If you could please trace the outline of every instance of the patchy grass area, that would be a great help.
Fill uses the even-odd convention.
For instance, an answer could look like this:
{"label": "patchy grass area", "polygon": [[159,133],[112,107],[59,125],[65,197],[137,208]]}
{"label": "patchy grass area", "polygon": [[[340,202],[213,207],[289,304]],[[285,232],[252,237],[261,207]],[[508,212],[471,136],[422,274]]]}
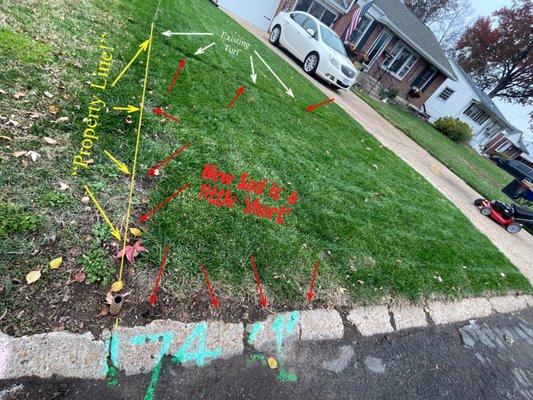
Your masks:
{"label": "patchy grass area", "polygon": [[466,144],[459,144],[455,143],[439,132],[428,123],[420,119],[398,106],[383,103],[356,89],[355,93],[392,124],[411,138],[451,170],[481,195],[490,199],[499,199],[503,201],[509,200],[500,190],[515,178],[513,177],[490,161],[482,157]]}
{"label": "patchy grass area", "polygon": [[[126,265],[124,280],[130,294],[122,315],[122,323],[140,323],[155,318],[204,318],[210,314],[207,291],[198,265],[205,264],[223,307],[215,316],[231,319],[253,317],[257,295],[249,256],[254,255],[271,308],[303,307],[314,259],[320,260],[316,297],[319,304],[343,306],[359,302],[376,302],[390,297],[416,299],[429,296],[452,297],[513,290],[530,292],[530,285],[510,263],[469,221],[428,183],[333,104],[309,114],[303,111],[308,104],[323,101],[323,95],[275,54],[207,1],[163,1],[156,19],[131,225],[146,230],[141,242],[150,252],[139,255],[134,265]],[[135,62],[115,88],[109,88],[101,95],[106,104],[100,119],[100,139],[94,144],[91,169],[75,177],[70,176],[71,159],[79,151],[90,94],[88,86],[99,60],[98,42],[103,32],[114,56],[109,79],[114,79],[149,34],[156,5],[140,1],[85,1],[47,2],[7,0],[0,7],[8,27],[19,36],[47,44],[50,58],[24,63],[2,54],[0,117],[2,132],[0,191],[1,211],[22,220],[2,225],[10,240],[0,242],[0,261],[2,329],[15,334],[54,328],[75,331],[109,327],[114,321],[99,314],[109,284],[119,273],[115,256],[122,244],[114,240],[93,206],[82,202],[83,185],[89,185],[114,224],[123,229],[130,181],[103,155],[106,149],[132,168],[138,113],[129,118],[111,108],[140,102],[146,56]],[[283,225],[243,213],[246,193],[235,188],[243,172],[256,181],[267,179],[267,192],[274,181],[284,190],[278,202],[263,193],[259,201],[269,206],[288,205],[287,196],[295,190],[299,197]],[[219,168],[236,176],[232,187],[211,183],[236,195],[236,206],[228,210],[197,199],[205,163],[216,163]],[[296,99],[290,99],[257,58],[258,84],[251,81],[248,61],[256,49],[294,92]],[[145,310],[166,243],[171,246],[157,308]],[[138,217],[165,199],[186,182],[191,187],[141,225]],[[191,146],[166,166],[158,177],[146,177],[146,170],[186,143]],[[225,51],[222,31],[251,44],[234,56]],[[160,32],[170,30],[214,32],[214,37],[163,37]],[[181,58],[188,61],[170,96],[165,92]],[[156,106],[181,119],[179,124],[151,113]],[[24,282],[27,272],[41,269],[42,278],[29,286]],[[248,88],[229,111],[225,107],[242,84]],[[58,270],[48,269],[48,261],[61,255],[65,261]],[[216,45],[197,57],[194,51],[215,41]]]}

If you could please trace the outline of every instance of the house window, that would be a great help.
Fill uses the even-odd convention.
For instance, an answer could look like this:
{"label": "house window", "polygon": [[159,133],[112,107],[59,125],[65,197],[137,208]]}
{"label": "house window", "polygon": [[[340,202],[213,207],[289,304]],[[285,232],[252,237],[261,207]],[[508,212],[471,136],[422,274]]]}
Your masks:
{"label": "house window", "polygon": [[372,19],[371,20],[367,15],[363,16],[350,36],[349,41],[351,43],[355,45],[357,45],[359,41],[364,35],[371,25]]}
{"label": "house window", "polygon": [[504,143],[499,146],[495,151],[498,152],[504,152],[508,150],[511,146],[513,144],[506,141],[504,141]]}
{"label": "house window", "polygon": [[454,93],[454,90],[451,89],[447,87],[445,89],[441,91],[441,93],[437,96],[441,99],[445,101]]}
{"label": "house window", "polygon": [[438,71],[434,68],[430,66],[426,66],[422,71],[412,83],[412,87],[416,87],[418,88],[423,92],[425,91],[431,82],[433,82],[435,76],[437,72]]}
{"label": "house window", "polygon": [[404,79],[403,78],[415,63],[418,57],[411,51],[402,43],[398,42],[391,53],[384,61],[381,65],[384,67],[394,75],[400,79]]}
{"label": "house window", "polygon": [[379,36],[370,49],[368,53],[368,60],[365,64],[371,65],[374,60],[380,55],[392,37],[390,33],[386,31],[382,31]]}
{"label": "house window", "polygon": [[326,25],[329,26],[337,19],[337,15],[328,9],[322,4],[315,0],[298,0],[294,9],[298,11],[303,11],[308,13],[312,15],[318,19]]}
{"label": "house window", "polygon": [[476,124],[481,125],[489,118],[488,114],[478,105],[474,103],[473,103],[464,111],[464,115],[468,116],[471,120],[475,122]]}

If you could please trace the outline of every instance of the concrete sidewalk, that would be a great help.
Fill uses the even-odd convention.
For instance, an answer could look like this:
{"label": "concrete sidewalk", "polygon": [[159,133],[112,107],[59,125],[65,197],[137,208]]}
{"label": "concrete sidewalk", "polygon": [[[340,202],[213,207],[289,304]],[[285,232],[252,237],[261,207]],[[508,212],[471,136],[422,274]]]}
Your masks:
{"label": "concrete sidewalk", "polygon": [[347,92],[335,91],[320,81],[307,75],[299,65],[285,52],[269,44],[268,39],[268,34],[244,20],[222,9],[242,26],[268,46],[291,65],[329,98],[335,98],[338,105],[384,145],[419,173],[457,207],[472,223],[478,230],[488,237],[497,248],[514,264],[533,285],[533,237],[524,230],[514,236],[500,228],[488,218],[480,214],[478,209],[473,205],[473,201],[478,198],[483,197],[415,142],[391,124],[351,91]]}

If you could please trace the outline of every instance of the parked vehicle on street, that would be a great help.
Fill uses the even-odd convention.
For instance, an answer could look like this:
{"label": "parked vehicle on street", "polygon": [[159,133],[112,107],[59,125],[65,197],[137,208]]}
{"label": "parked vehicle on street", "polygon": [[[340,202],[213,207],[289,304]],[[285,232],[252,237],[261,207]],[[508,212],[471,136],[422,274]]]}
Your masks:
{"label": "parked vehicle on street", "polygon": [[355,82],[358,72],[349,59],[342,41],[337,34],[310,14],[302,12],[282,12],[272,20],[269,40],[271,44],[282,46],[302,62],[304,71],[311,75],[316,75],[337,87],[348,91]]}
{"label": "parked vehicle on street", "polygon": [[496,156],[490,157],[490,159],[497,165],[519,180],[525,179],[533,183],[533,169],[525,164],[517,160],[506,160]]}

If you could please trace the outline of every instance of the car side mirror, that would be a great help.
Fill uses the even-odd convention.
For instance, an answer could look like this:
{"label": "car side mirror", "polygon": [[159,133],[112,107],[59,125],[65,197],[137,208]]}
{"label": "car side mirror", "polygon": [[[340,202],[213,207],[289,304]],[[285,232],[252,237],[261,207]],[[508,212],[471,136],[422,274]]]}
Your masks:
{"label": "car side mirror", "polygon": [[306,29],[306,31],[310,36],[315,37],[315,32],[316,34],[315,30],[311,29],[313,28],[310,28]]}

